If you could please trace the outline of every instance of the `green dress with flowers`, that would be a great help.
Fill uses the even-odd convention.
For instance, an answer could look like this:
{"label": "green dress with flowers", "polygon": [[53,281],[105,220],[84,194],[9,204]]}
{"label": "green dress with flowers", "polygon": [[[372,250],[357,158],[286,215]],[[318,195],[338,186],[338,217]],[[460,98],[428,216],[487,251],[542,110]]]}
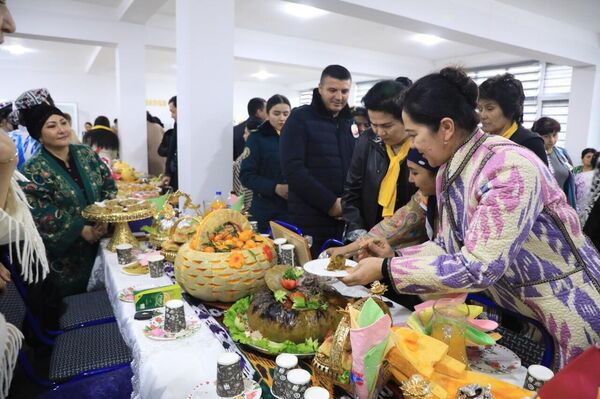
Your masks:
{"label": "green dress with flowers", "polygon": [[50,265],[50,273],[46,284],[51,287],[52,295],[60,297],[85,292],[99,244],[90,244],[81,237],[81,232],[86,223],[81,214],[83,209],[88,205],[115,197],[117,190],[115,182],[108,167],[90,147],[82,145],[69,145],[70,158],[79,173],[84,191],[59,162],[44,148],[22,166],[21,171],[30,181],[21,184],[31,206],[31,210],[39,232],[45,245]]}

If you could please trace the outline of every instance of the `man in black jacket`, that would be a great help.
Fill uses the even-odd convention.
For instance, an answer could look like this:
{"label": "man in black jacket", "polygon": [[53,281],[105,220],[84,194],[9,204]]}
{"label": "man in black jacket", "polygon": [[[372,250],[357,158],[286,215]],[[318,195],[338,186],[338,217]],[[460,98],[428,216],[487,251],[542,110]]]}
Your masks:
{"label": "man in black jacket", "polygon": [[[163,186],[169,186],[173,188],[173,191],[177,191],[178,187],[178,168],[177,145],[177,96],[173,96],[169,101],[169,108],[171,115],[175,122],[173,129],[171,129],[164,134],[163,139],[158,150],[159,155],[166,156],[165,169],[165,175],[162,180]],[[166,147],[166,153],[164,150]]]}
{"label": "man in black jacket", "polygon": [[259,121],[264,121],[267,119],[266,108],[266,101],[262,98],[257,97],[250,100],[247,105],[247,109],[249,117],[244,121],[234,127],[234,136],[233,140],[234,144],[233,155],[233,160],[235,161],[243,151],[245,146],[244,132],[247,124],[252,120]]}
{"label": "man in black jacket", "polygon": [[330,65],[323,70],[318,88],[313,91],[312,103],[294,109],[287,120],[281,133],[280,146],[280,155],[283,173],[289,185],[288,206],[291,222],[313,237],[312,256],[318,254],[323,243],[329,238],[341,239],[344,227],[341,204],[345,178],[350,164],[355,143],[351,130],[352,116],[347,104],[351,85],[351,75],[347,69],[338,65]]}

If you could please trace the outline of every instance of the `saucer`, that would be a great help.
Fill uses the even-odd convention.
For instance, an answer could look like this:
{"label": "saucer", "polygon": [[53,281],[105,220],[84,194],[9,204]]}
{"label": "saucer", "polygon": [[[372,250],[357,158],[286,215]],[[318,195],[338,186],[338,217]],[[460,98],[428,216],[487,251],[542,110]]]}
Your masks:
{"label": "saucer", "polygon": [[187,397],[187,399],[259,399],[262,395],[262,390],[259,384],[255,381],[250,379],[244,378],[244,391],[242,394],[232,397],[225,398],[217,395],[216,390],[216,381],[207,381],[197,385],[191,393]]}

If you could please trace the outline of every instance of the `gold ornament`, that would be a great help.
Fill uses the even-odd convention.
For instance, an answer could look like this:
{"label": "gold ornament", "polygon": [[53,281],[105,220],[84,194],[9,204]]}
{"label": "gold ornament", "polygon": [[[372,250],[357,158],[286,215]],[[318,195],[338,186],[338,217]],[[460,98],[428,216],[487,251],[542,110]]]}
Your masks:
{"label": "gold ornament", "polygon": [[418,374],[414,374],[406,381],[399,387],[402,391],[405,399],[427,399],[431,397],[432,393],[429,382],[422,377],[422,376]]}

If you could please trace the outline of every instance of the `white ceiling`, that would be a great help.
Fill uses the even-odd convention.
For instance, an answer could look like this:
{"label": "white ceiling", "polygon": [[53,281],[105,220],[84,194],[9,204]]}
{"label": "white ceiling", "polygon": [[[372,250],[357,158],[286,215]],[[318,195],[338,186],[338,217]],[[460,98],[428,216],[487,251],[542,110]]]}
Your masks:
{"label": "white ceiling", "polygon": [[600,34],[600,0],[496,0],[508,5],[523,9],[530,12],[558,20]]}

